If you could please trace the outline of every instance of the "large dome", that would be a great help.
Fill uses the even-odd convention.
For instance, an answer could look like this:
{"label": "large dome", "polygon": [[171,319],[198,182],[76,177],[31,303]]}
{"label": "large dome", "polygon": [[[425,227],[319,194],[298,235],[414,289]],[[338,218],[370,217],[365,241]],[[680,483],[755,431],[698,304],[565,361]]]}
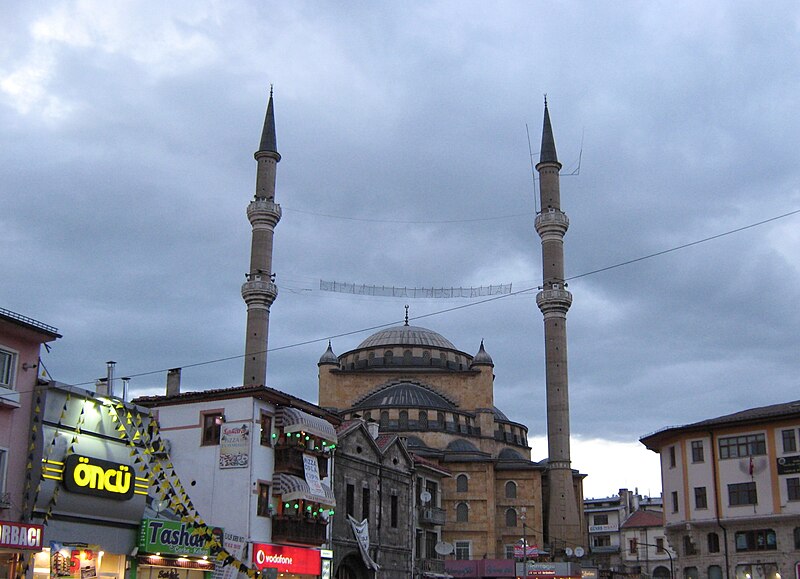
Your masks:
{"label": "large dome", "polygon": [[378,331],[367,338],[356,348],[359,349],[384,346],[394,346],[401,345],[429,347],[456,350],[456,347],[452,343],[437,332],[425,328],[414,326],[402,325]]}
{"label": "large dome", "polygon": [[456,407],[450,400],[417,382],[406,380],[400,380],[383,386],[369,394],[361,400],[356,402],[353,408],[414,407],[454,411]]}

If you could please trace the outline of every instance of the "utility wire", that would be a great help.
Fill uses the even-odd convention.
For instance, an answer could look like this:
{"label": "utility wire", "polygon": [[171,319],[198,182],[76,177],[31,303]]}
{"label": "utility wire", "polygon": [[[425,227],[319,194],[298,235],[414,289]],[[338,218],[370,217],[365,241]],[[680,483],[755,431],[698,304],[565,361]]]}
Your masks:
{"label": "utility wire", "polygon": [[[800,208],[789,212],[718,234],[633,259],[566,278],[565,281],[570,281],[650,259],[717,239],[795,215],[800,213]],[[284,350],[376,330],[401,324],[405,320],[399,320],[391,322],[332,335],[325,337],[307,340],[277,347],[258,352],[252,352],[184,365],[180,368],[191,368],[244,358],[249,355],[257,355]],[[504,294],[408,318],[412,321],[428,318],[472,307],[541,289],[540,285],[514,291],[508,294]],[[168,368],[140,373],[128,374],[130,378],[147,376],[166,372],[170,369],[177,367],[173,365]],[[73,385],[78,386],[95,384],[93,380]]]}

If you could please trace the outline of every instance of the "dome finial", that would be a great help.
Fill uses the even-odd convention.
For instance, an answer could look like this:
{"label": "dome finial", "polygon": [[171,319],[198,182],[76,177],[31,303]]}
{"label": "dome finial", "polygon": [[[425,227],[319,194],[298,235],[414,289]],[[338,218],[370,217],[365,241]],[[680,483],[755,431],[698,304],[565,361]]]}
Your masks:
{"label": "dome finial", "polygon": [[408,318],[409,305],[405,305],[405,321],[404,325],[407,326],[409,325],[409,316]]}

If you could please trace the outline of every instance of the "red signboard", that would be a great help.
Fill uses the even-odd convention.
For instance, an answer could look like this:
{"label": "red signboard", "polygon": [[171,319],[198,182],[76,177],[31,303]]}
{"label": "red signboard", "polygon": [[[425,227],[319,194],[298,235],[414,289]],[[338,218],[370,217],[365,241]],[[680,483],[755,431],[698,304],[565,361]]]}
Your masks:
{"label": "red signboard", "polygon": [[266,568],[276,568],[281,573],[288,573],[312,575],[319,575],[321,571],[321,558],[319,550],[255,543],[253,547],[253,562],[259,570]]}
{"label": "red signboard", "polygon": [[42,544],[43,526],[41,525],[11,522],[4,522],[0,521],[0,548],[13,548],[22,549],[41,550]]}

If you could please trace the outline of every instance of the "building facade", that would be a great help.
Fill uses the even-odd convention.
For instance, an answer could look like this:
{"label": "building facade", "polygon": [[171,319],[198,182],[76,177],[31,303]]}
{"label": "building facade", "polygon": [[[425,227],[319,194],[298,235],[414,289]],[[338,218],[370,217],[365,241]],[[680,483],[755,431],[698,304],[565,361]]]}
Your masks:
{"label": "building facade", "polygon": [[664,503],[664,516],[668,541],[677,553],[675,564],[677,576],[689,579],[776,579],[796,576],[800,559],[800,453],[797,448],[800,435],[800,401],[750,409],[680,427],[671,427],[643,437],[641,441],[647,448],[660,454]]}
{"label": "building facade", "polygon": [[[389,579],[407,579],[413,576],[413,564],[414,466],[412,458],[398,435],[379,434],[377,424],[357,419],[341,424],[337,430],[338,442],[334,462],[334,491],[339,500],[338,511],[332,526],[332,547],[334,554],[334,576],[338,579],[369,579],[377,575]],[[359,537],[368,539],[367,545],[359,541]]]}
{"label": "building facade", "polygon": [[209,524],[224,529],[225,534],[238,537],[233,555],[260,570],[269,568],[301,577],[319,577],[324,564],[320,548],[329,542],[328,526],[337,505],[330,482],[330,459],[336,447],[337,438],[333,424],[339,423],[337,418],[312,404],[285,393],[261,385],[182,393],[172,385],[170,395],[141,397],[134,401],[157,414],[160,430],[175,469],[195,506]]}
{"label": "building facade", "polygon": [[[0,579],[13,578],[24,563],[27,555],[40,550],[44,546],[42,528],[38,523],[32,523],[22,508],[26,487],[26,474],[28,470],[31,429],[31,417],[34,407],[35,390],[38,386],[40,346],[61,337],[56,328],[0,307]],[[27,541],[29,532],[39,539]]]}

